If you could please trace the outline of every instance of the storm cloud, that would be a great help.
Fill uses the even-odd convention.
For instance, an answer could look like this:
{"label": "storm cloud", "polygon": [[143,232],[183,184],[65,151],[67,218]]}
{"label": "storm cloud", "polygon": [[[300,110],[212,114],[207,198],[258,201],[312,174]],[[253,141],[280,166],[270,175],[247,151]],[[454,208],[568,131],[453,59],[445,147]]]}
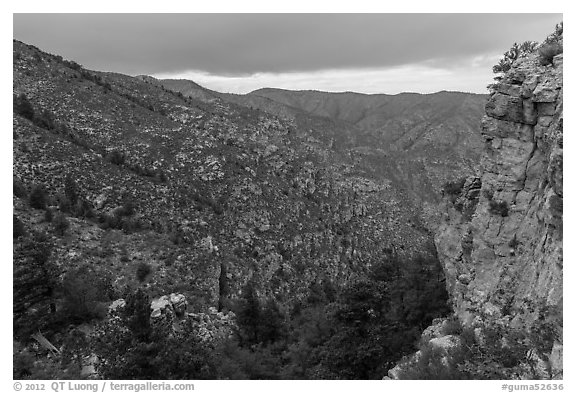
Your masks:
{"label": "storm cloud", "polygon": [[[76,61],[91,69],[120,72],[133,75],[142,74],[176,76],[194,73],[238,81],[257,75],[265,75],[309,74],[344,71],[380,70],[389,74],[391,70],[424,67],[428,70],[442,70],[445,74],[472,68],[473,61],[480,67],[490,67],[489,62],[509,48],[513,42],[544,39],[562,19],[562,14],[14,14],[14,38]],[[478,64],[479,59],[484,59],[485,63]]]}

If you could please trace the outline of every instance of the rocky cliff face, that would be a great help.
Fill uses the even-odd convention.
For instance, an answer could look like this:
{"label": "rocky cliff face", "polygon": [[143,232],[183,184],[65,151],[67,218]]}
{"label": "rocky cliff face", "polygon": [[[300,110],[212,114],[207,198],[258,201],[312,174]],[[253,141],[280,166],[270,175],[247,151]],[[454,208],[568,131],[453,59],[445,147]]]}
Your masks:
{"label": "rocky cliff face", "polygon": [[553,367],[559,368],[562,337],[563,201],[563,55],[556,55],[552,65],[542,66],[534,55],[519,60],[497,85],[486,106],[486,113],[482,122],[482,133],[485,143],[481,177],[467,179],[462,188],[446,205],[445,219],[434,238],[446,275],[447,285],[456,315],[465,325],[484,318],[508,321],[510,327],[529,329],[537,321],[546,320],[555,329],[555,342],[550,360],[557,363]]}

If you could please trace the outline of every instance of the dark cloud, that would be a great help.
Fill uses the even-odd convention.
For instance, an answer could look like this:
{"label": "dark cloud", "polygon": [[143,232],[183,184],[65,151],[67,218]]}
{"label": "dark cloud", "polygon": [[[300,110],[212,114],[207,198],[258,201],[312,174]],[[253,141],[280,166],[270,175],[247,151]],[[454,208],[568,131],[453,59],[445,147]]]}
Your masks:
{"label": "dark cloud", "polygon": [[425,64],[446,68],[468,58],[503,52],[515,41],[542,40],[563,17],[559,14],[14,14],[14,38],[75,60],[89,68],[133,74],[173,73],[188,70],[199,70],[222,75],[248,75],[260,72],[299,72],[326,69],[367,68],[382,68],[412,64]]}

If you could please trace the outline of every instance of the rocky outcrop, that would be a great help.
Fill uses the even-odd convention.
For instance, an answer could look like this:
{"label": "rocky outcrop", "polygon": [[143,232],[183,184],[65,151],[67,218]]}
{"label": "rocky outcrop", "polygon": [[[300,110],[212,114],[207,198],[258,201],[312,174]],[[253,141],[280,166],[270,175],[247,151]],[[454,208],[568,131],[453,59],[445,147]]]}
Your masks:
{"label": "rocky outcrop", "polygon": [[191,320],[194,328],[199,338],[203,341],[210,341],[230,337],[237,327],[234,313],[230,311],[226,312],[218,312],[216,308],[212,307],[208,308],[207,312],[192,313],[187,311],[188,307],[188,302],[186,298],[183,294],[172,293],[152,300],[151,305],[151,319],[157,323],[163,320],[171,321],[176,332],[180,327],[180,323],[185,320]]}
{"label": "rocky outcrop", "polygon": [[535,55],[519,60],[495,88],[486,105],[486,114],[482,122],[482,133],[485,143],[481,177],[468,179],[457,199],[447,203],[445,218],[435,237],[439,258],[444,267],[447,283],[457,317],[466,325],[485,318],[509,321],[510,327],[529,329],[538,321],[545,321],[552,327],[555,340],[549,361],[561,368],[562,336],[563,202],[563,56],[557,54],[552,65],[542,66]]}
{"label": "rocky outcrop", "polygon": [[173,314],[178,317],[182,317],[186,311],[188,306],[187,300],[184,295],[172,293],[173,294],[162,296],[159,298],[152,300],[151,305],[151,318],[157,318],[163,316],[161,315]]}

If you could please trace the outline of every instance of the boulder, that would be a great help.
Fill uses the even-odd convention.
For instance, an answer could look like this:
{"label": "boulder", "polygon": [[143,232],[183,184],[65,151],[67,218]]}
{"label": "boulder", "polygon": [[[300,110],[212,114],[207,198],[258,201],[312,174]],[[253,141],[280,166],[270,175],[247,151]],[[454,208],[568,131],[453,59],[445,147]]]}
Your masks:
{"label": "boulder", "polygon": [[173,309],[177,316],[183,316],[187,309],[188,305],[187,301],[185,296],[181,294],[176,294],[172,293],[171,295],[170,293],[170,302],[172,305]]}
{"label": "boulder", "polygon": [[151,318],[158,318],[164,315],[174,315],[180,318],[185,316],[188,305],[186,298],[183,294],[177,294],[173,293],[169,295],[164,295],[156,299],[153,299],[151,303]]}
{"label": "boulder", "polygon": [[157,318],[163,315],[172,311],[170,299],[168,295],[164,295],[157,299],[153,299],[151,303],[151,310],[152,308],[151,317],[153,318]]}

